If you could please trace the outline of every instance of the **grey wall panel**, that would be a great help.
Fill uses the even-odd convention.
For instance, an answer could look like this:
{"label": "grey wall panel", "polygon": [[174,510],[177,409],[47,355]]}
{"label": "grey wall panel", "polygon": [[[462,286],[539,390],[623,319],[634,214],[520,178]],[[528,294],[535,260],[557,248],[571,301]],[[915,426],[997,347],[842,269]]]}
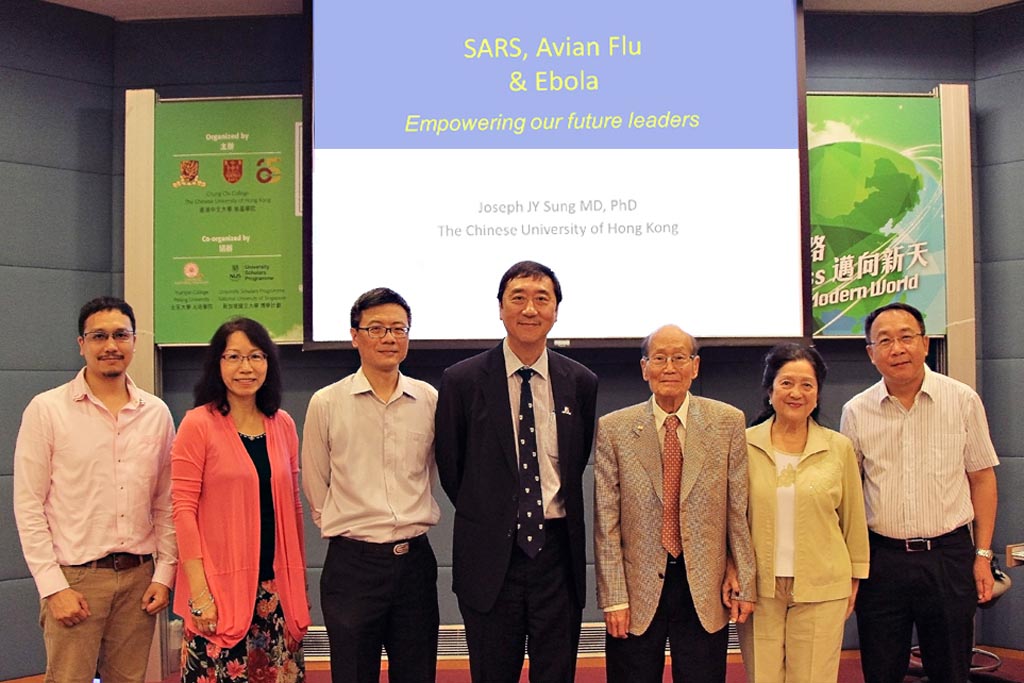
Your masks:
{"label": "grey wall panel", "polygon": [[978,82],[976,86],[976,102],[975,123],[977,130],[979,164],[986,166],[1024,160],[1024,137],[1020,133],[1024,123],[1024,70],[991,77]]}
{"label": "grey wall panel", "polygon": [[4,680],[39,674],[45,670],[45,653],[41,628],[39,624],[40,606],[38,594],[34,582],[30,579],[18,579],[16,580],[0,581],[0,602],[4,607],[3,643],[0,647],[0,675]]}
{"label": "grey wall panel", "polygon": [[1020,297],[1024,289],[1024,262],[1017,260],[982,264],[980,268],[983,288],[982,306],[978,313],[982,328],[985,348],[984,356],[986,361],[995,359],[1024,358],[1024,309],[1021,305]]}
{"label": "grey wall panel", "polygon": [[437,583],[440,615],[440,622],[442,625],[449,624],[462,624],[463,622],[458,606],[457,599],[451,588],[452,584],[452,575],[450,566],[439,566]]}
{"label": "grey wall panel", "polygon": [[150,21],[118,24],[115,51],[114,83],[124,87],[155,87],[160,93],[164,86],[188,84],[236,84],[287,81],[301,83],[306,41],[302,16],[286,16],[194,21]]}
{"label": "grey wall panel", "polygon": [[999,552],[1004,551],[1006,545],[1014,543],[1024,543],[1024,508],[1019,501],[1019,492],[1024,491],[1024,457],[1002,457],[999,467],[995,467],[1001,504],[998,511],[993,546]]}
{"label": "grey wall panel", "polygon": [[[1020,625],[1020,615],[1024,607],[1024,591],[1018,590],[1024,583],[1024,566],[1008,570],[1015,585],[992,609],[981,611],[981,632],[977,642],[995,646],[1024,650],[1024,630]],[[996,470],[1001,500],[997,522],[994,549],[999,554],[1004,553],[1006,544],[1024,542],[1024,506],[1019,505],[1019,492],[1024,490],[1024,458],[1005,458]]]}
{"label": "grey wall panel", "polygon": [[[1024,458],[1024,422],[1021,418],[1021,391],[1024,386],[1024,358],[988,360],[983,363],[984,391],[982,395],[990,425],[990,429],[994,445],[1000,458],[1015,457]],[[1013,496],[1006,501],[1024,509],[1017,497]],[[1020,528],[1024,537],[1024,524]]]}
{"label": "grey wall panel", "polygon": [[454,529],[454,507],[438,483],[434,490],[434,496],[438,503],[441,513],[441,517],[438,524],[429,532],[429,537],[439,565],[451,567],[452,561],[452,544]]}
{"label": "grey wall panel", "polygon": [[[1024,282],[1024,234],[1020,231],[1021,201],[1020,182],[1024,177],[1024,143],[1019,135],[1024,118],[1024,6],[1020,5],[986,13],[976,18],[977,72],[974,127],[977,131],[978,203],[981,218],[978,239],[980,297],[982,394],[988,414],[992,436],[1002,464],[996,468],[1000,497],[994,543],[997,553],[1008,543],[1024,542],[1024,510],[1017,494],[1024,488],[1024,452],[1021,445],[1020,388],[1024,375],[1024,319],[1019,300]],[[980,612],[980,643],[1019,649],[1024,648],[1024,631],[1017,616],[1024,607],[1024,594],[1012,589],[994,608]],[[1008,571],[1019,584],[1024,583],[1024,573],[1019,567]]]}
{"label": "grey wall panel", "polygon": [[587,522],[586,529],[585,557],[588,565],[594,565],[595,559],[593,541],[593,529],[595,492],[594,489],[594,471],[592,462],[585,468],[583,479],[584,509],[584,518]]}
{"label": "grey wall panel", "polygon": [[111,167],[111,88],[106,85],[76,82],[53,76],[23,72],[0,66],[0,89],[4,94],[3,124],[0,128],[0,160],[91,172],[109,174]]}
{"label": "grey wall panel", "polygon": [[[978,620],[980,627],[977,638],[978,644],[1019,650],[1024,649],[1024,636],[1019,625],[1019,618],[1024,606],[1024,592],[1013,588],[994,606],[987,610],[979,610],[980,616]],[[1008,571],[1015,585],[1019,587],[1024,581],[1024,570],[1018,567]]]}
{"label": "grey wall panel", "polygon": [[976,77],[979,81],[997,75],[1024,70],[1024,53],[1021,49],[1021,39],[1024,34],[1024,14],[1019,6],[979,14],[975,19],[976,38],[978,47],[975,59]]}
{"label": "grey wall panel", "polygon": [[976,173],[980,221],[976,249],[980,261],[989,262],[1024,259],[1024,241],[1021,237],[1024,224],[1024,193],[1020,192],[1024,185],[1024,160],[980,167]]}
{"label": "grey wall panel", "polygon": [[312,624],[319,625],[323,625],[324,621],[320,601],[320,580],[322,571],[321,567],[307,567],[307,574],[308,598],[309,599]]}
{"label": "grey wall panel", "polygon": [[70,380],[81,365],[70,367],[66,370],[33,370],[25,371],[0,369],[0,384],[4,389],[0,394],[0,475],[10,475],[13,471],[13,457],[16,440],[24,409],[35,395],[59,385]]}
{"label": "grey wall panel", "polygon": [[307,567],[311,568],[315,567],[322,568],[327,553],[328,541],[321,536],[320,530],[313,521],[308,502],[305,498],[304,494],[301,493],[304,512],[304,525],[306,560]]}
{"label": "grey wall panel", "polygon": [[[30,578],[30,573],[23,557],[13,509],[9,504],[0,505],[0,547],[5,548],[5,560],[0,563],[0,582],[15,579]],[[0,500],[10,502],[13,498],[13,477],[6,475],[0,475]]]}
{"label": "grey wall panel", "polygon": [[35,0],[4,0],[0,5],[0,22],[3,38],[0,42],[0,65],[38,74],[48,74],[63,79],[108,85],[111,81],[113,70],[114,21],[107,17]]}
{"label": "grey wall panel", "polygon": [[0,162],[0,187],[20,188],[20,191],[7,193],[0,207],[0,225],[5,226],[4,248],[0,259],[7,265],[79,270],[109,271],[111,267],[111,247],[110,176],[20,163]]}
{"label": "grey wall panel", "polygon": [[[0,314],[8,320],[21,323],[0,326],[0,348],[4,349],[4,367],[8,369],[27,370],[41,370],[82,367],[76,340],[78,314],[82,304],[91,298],[109,293],[110,273],[11,267],[0,267]],[[32,339],[27,339],[25,335],[26,327],[32,329]],[[45,339],[47,343],[32,343],[33,339]]]}
{"label": "grey wall panel", "polygon": [[874,14],[869,15],[810,13],[805,15],[805,28],[808,78],[872,78],[877,84],[896,79],[908,80],[927,79],[945,82],[968,81],[974,78],[973,53],[973,19],[968,16]]}
{"label": "grey wall panel", "polygon": [[109,185],[108,193],[109,205],[109,218],[108,225],[110,233],[109,254],[111,273],[123,276],[124,268],[124,175],[115,175],[107,177]]}
{"label": "grey wall panel", "polygon": [[604,622],[603,611],[597,606],[596,581],[595,569],[593,564],[588,564],[586,568],[586,580],[587,590],[585,598],[586,602],[583,613],[583,622]]}

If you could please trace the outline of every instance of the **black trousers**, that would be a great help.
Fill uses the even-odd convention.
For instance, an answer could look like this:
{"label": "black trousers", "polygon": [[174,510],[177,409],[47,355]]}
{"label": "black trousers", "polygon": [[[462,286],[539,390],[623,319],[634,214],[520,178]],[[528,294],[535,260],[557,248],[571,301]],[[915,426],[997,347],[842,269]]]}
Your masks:
{"label": "black trousers", "polygon": [[520,679],[524,658],[524,647],[528,647],[530,660],[529,677],[531,683],[573,683],[583,609],[578,603],[571,573],[567,530],[563,520],[549,520],[545,523],[546,541],[542,549],[533,560],[516,547],[495,605],[487,612],[479,612],[460,601],[459,605],[465,625],[472,680],[476,683],[517,683]]}
{"label": "black trousers", "polygon": [[435,681],[439,619],[436,558],[425,534],[410,540],[407,554],[395,554],[395,544],[375,544],[339,537],[331,538],[321,578],[321,604],[330,647],[332,683],[379,683],[381,667],[381,647],[385,648],[389,661],[388,677],[394,683],[422,683]]}
{"label": "black trousers", "polygon": [[724,683],[726,679],[728,628],[723,628],[714,633],[708,633],[703,627],[695,610],[682,557],[675,559],[667,556],[663,587],[658,607],[649,628],[641,635],[630,635],[623,640],[606,635],[606,654],[607,682],[612,683],[662,683],[665,663],[665,643],[668,638],[672,660],[672,680],[676,683]]}
{"label": "black trousers", "polygon": [[908,670],[912,630],[916,626],[923,665],[931,683],[963,683],[968,680],[977,597],[973,573],[974,547],[966,526],[938,540],[937,547],[917,552],[908,552],[898,542],[870,533],[871,566],[869,578],[860,582],[856,608],[862,667],[865,683],[900,683]]}

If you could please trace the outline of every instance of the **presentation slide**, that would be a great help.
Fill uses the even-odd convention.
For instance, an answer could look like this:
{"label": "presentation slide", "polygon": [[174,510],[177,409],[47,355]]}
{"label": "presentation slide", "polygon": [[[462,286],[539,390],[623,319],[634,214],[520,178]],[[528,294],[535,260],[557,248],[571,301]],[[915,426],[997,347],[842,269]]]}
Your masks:
{"label": "presentation slide", "polygon": [[801,336],[804,330],[800,198],[796,9],[793,0],[729,2],[523,2],[355,3],[313,0],[312,272],[310,336],[315,343],[350,340],[348,310],[359,293],[380,285],[396,289],[413,307],[413,340],[483,340],[503,337],[496,292],[501,274],[517,260],[536,260],[555,270],[565,295],[551,338],[570,341],[639,338],[670,321],[703,338],[768,338]]}

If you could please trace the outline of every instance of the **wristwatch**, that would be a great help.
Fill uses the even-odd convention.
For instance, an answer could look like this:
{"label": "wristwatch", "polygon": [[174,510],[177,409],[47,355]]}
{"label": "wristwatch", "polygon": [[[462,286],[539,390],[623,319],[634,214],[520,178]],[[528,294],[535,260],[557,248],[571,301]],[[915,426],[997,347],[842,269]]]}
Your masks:
{"label": "wristwatch", "polygon": [[990,560],[992,559],[994,554],[991,549],[980,549],[980,548],[975,551],[977,556]]}

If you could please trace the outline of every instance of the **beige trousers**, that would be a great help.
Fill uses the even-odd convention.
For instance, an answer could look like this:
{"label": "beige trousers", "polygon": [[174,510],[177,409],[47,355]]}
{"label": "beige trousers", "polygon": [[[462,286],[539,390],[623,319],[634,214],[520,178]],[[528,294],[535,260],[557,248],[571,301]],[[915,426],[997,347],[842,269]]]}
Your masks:
{"label": "beige trousers", "polygon": [[134,568],[120,571],[77,567],[61,567],[70,586],[85,596],[91,616],[75,626],[66,627],[51,616],[46,599],[41,600],[40,622],[43,630],[47,658],[46,683],[92,683],[95,673],[99,672],[103,683],[143,683],[156,621],[141,608],[142,598],[152,580],[154,562],[150,561]]}
{"label": "beige trousers", "polygon": [[815,603],[795,603],[792,599],[792,578],[777,577],[774,598],[759,597],[754,612],[745,624],[738,625],[742,656],[749,683],[833,683],[837,680],[844,627],[844,617],[848,602],[847,598]]}

